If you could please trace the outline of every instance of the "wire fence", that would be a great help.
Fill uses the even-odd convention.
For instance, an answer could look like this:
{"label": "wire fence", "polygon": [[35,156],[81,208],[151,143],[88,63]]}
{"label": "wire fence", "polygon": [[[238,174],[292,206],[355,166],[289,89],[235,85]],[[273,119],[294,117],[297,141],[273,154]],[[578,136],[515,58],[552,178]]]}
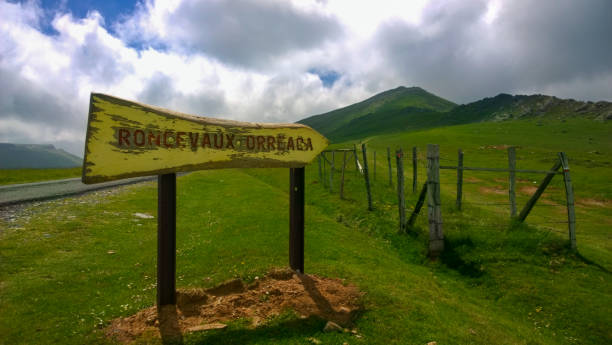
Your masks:
{"label": "wire fence", "polygon": [[[414,202],[420,202],[414,198],[421,189],[423,183],[434,186],[439,194],[442,189],[444,196],[444,208],[457,210],[468,209],[473,213],[484,209],[490,222],[485,224],[475,219],[480,217],[456,217],[445,219],[445,224],[451,229],[503,230],[511,228],[516,222],[517,217],[523,222],[540,229],[560,234],[567,234],[568,230],[561,229],[562,224],[569,228],[571,245],[575,248],[575,219],[568,215],[573,212],[573,195],[573,191],[568,191],[569,167],[564,152],[557,157],[539,155],[536,157],[531,153],[517,155],[515,147],[504,147],[508,152],[508,157],[496,157],[488,152],[483,160],[482,150],[459,151],[455,159],[439,154],[435,158],[437,166],[432,167],[431,155],[417,148],[404,152],[388,149],[377,155],[375,151],[367,152],[364,145],[361,151],[356,147],[345,151],[348,158],[343,169],[342,159],[339,165],[335,163],[336,157],[329,152],[322,153],[323,159],[319,158],[319,173],[322,184],[332,192],[337,192],[338,186],[342,184],[333,182],[339,178],[342,170],[352,170],[365,179],[368,190],[368,205],[372,203],[372,194],[389,193],[389,187],[396,189],[398,182],[404,185],[404,190],[398,191],[397,203],[387,201],[388,206],[400,204],[406,190],[411,190],[404,210],[410,213],[409,220],[400,221],[400,229],[404,228],[403,222],[414,222],[419,218],[422,225],[427,212],[415,212]],[[533,163],[535,157],[538,169],[518,169],[515,162],[528,160]],[[438,180],[432,185],[428,178],[433,167]],[[500,222],[504,213],[508,215],[507,220]],[[436,220],[427,219],[425,223],[432,224]],[[562,175],[563,179],[552,179],[557,175]],[[553,168],[541,167],[550,164],[554,164]],[[369,162],[363,162],[364,152]],[[401,176],[397,174],[398,168],[403,171]],[[463,165],[469,160],[470,166]],[[551,214],[560,218],[550,218]],[[530,222],[524,219],[529,215]],[[567,216],[567,220],[558,219]],[[494,165],[497,167],[483,167]]]}

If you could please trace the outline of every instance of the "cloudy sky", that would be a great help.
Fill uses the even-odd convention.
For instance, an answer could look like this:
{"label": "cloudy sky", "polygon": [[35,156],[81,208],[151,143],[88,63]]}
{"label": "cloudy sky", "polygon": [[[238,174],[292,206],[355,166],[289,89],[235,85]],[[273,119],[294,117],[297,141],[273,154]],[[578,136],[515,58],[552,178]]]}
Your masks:
{"label": "cloudy sky", "polygon": [[387,0],[365,1],[343,0],[209,0],[155,1],[84,0],[0,1],[0,142],[27,143],[50,143],[82,156],[90,91],[101,92],[194,114],[239,120],[265,122],[291,122],[362,100],[376,93],[399,86],[418,86],[456,103],[465,103],[502,93],[540,93],[582,100],[612,100],[612,0]]}

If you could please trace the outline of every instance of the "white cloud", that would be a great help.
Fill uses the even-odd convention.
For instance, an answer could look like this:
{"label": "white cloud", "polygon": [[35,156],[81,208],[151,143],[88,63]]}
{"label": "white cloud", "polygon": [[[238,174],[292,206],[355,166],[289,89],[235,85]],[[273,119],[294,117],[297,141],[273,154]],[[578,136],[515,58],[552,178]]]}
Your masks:
{"label": "white cloud", "polygon": [[262,68],[295,51],[306,50],[318,47],[322,43],[341,36],[341,27],[333,16],[319,11],[315,7],[307,8],[294,6],[291,2],[276,0],[253,0],[231,1],[212,0],[208,1],[182,0],[170,6],[164,1],[148,1],[138,9],[134,16],[123,23],[117,25],[116,29],[124,39],[135,44],[144,44],[161,45],[185,54],[202,53],[223,62],[243,67],[255,67]]}
{"label": "white cloud", "polygon": [[[309,1],[254,0],[240,1],[146,1],[120,23],[105,23],[99,12],[91,11],[86,18],[76,18],[62,10],[44,11],[34,2],[10,3],[0,0],[0,141],[61,144],[62,148],[81,155],[90,91],[103,92],[189,113],[250,121],[293,121],[365,99],[375,93],[401,85],[422,87],[453,101],[467,102],[504,92],[537,92],[581,99],[612,99],[612,51],[608,36],[612,31],[611,4],[605,0],[593,0],[587,5],[567,0],[538,2],[526,11],[527,2],[494,0],[465,1],[441,0],[355,2],[347,0]],[[326,88],[315,71],[334,71],[339,79]],[[55,31],[52,35],[41,28],[50,24]],[[52,21],[45,24],[50,12]]]}

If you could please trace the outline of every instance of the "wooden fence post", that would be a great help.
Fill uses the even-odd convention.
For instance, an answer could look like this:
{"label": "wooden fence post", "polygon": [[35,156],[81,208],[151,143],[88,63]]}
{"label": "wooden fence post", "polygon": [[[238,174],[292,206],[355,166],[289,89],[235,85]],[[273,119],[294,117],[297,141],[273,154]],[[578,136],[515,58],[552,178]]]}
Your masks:
{"label": "wooden fence post", "polygon": [[356,174],[359,174],[360,172],[358,160],[358,158],[356,146],[357,145],[353,144],[353,151],[355,162],[355,168]]}
{"label": "wooden fence post", "polygon": [[334,163],[335,159],[334,154],[335,151],[332,150],[332,159],[330,163],[330,167],[329,182],[329,189],[330,193],[333,193],[333,183],[334,165],[335,165]]}
{"label": "wooden fence post", "polygon": [[569,164],[567,156],[564,152],[559,152],[560,161],[562,165],[563,171],[564,181],[566,193],[566,199],[568,219],[568,225],[570,245],[571,250],[577,250],[576,238],[575,217],[573,188],[571,180],[570,173]]}
{"label": "wooden fence post", "polygon": [[523,222],[526,218],[535,204],[550,182],[556,173],[555,172],[559,169],[561,165],[561,161],[559,159],[553,166],[550,170],[551,172],[546,175],[539,186],[530,199],[526,204],[521,212],[518,217],[518,221]]}
{"label": "wooden fence post", "polygon": [[456,202],[456,206],[458,210],[461,210],[462,196],[463,174],[463,152],[460,148],[458,151],[458,156],[457,177],[457,189]]}
{"label": "wooden fence post", "polygon": [[344,199],[343,193],[344,191],[345,171],[346,167],[347,155],[347,151],[344,151],[343,158],[343,163],[341,172],[340,191],[339,190],[340,198],[343,199]]}
{"label": "wooden fence post", "polygon": [[514,146],[510,146],[512,147],[508,147],[508,164],[510,172],[509,173],[509,191],[510,213],[512,218],[516,217],[517,210],[516,203],[516,193],[515,195],[516,181],[515,173],[516,167],[516,151]]}
{"label": "wooden fence post", "polygon": [[397,180],[398,205],[399,211],[399,231],[400,233],[405,231],[406,222],[405,221],[405,209],[404,186],[404,182],[403,159],[403,153],[401,148],[396,151]]}
{"label": "wooden fence post", "polygon": [[412,155],[413,175],[413,193],[416,193],[417,189],[417,148],[415,145],[412,149]]}
{"label": "wooden fence post", "polygon": [[366,147],[365,143],[362,144],[363,162],[363,170],[366,188],[368,203],[368,210],[371,211],[373,210],[372,204],[372,200],[370,187],[370,183],[368,173],[368,165],[367,160]]}
{"label": "wooden fence post", "polygon": [[439,177],[439,145],[429,144],[427,146],[427,177],[427,192],[429,232],[429,254],[430,258],[437,258],[444,249],[444,239],[442,225],[441,203]]}
{"label": "wooden fence post", "polygon": [[413,226],[420,211],[424,203],[425,198],[427,190],[427,183],[425,183],[420,193],[415,207],[412,213],[408,222],[408,226],[412,227]]}
{"label": "wooden fence post", "polygon": [[387,147],[387,153],[388,167],[389,185],[390,186],[392,187],[392,169],[391,158],[390,149],[391,148]]}

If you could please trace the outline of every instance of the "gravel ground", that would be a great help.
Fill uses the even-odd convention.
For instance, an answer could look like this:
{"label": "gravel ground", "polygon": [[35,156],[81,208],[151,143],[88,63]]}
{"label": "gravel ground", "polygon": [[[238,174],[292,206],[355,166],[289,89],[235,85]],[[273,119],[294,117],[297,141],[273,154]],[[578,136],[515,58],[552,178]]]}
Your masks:
{"label": "gravel ground", "polygon": [[68,195],[76,195],[96,190],[111,188],[121,185],[132,184],[156,179],[156,175],[152,177],[140,177],[89,185],[83,184],[78,178],[34,183],[0,186],[0,206],[15,204],[26,202],[64,197]]}
{"label": "gravel ground", "polygon": [[130,185],[124,185],[106,189],[88,192],[79,195],[40,201],[25,202],[17,204],[0,205],[0,235],[4,229],[19,229],[32,218],[44,213],[59,205],[92,204],[97,204],[102,202],[110,196],[141,185],[143,184],[132,184]]}

